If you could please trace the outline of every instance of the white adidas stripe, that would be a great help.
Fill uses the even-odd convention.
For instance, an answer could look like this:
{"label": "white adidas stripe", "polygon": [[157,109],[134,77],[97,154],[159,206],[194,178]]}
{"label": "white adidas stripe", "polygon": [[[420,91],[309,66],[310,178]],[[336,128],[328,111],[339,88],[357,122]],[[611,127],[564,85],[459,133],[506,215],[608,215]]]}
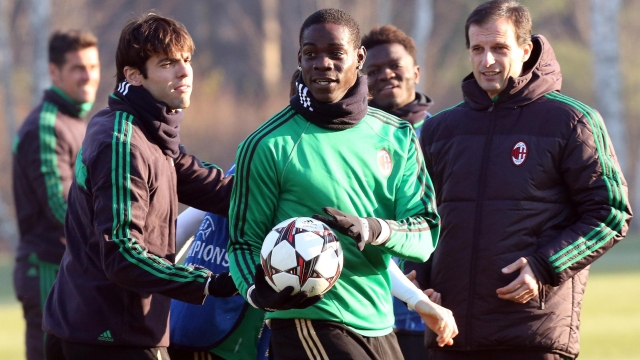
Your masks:
{"label": "white adidas stripe", "polygon": [[317,336],[310,319],[294,319],[295,321],[298,334],[309,359],[316,360],[330,360],[318,337]]}
{"label": "white adidas stripe", "polygon": [[123,95],[127,96],[126,95],[129,89],[130,85],[129,83],[126,83],[125,88],[123,94]]}

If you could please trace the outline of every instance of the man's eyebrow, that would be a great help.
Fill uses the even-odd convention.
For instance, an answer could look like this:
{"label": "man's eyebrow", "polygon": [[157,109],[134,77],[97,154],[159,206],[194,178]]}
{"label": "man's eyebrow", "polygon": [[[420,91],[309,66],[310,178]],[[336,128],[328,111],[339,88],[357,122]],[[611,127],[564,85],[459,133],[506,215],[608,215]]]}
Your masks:
{"label": "man's eyebrow", "polygon": [[[328,46],[333,47],[345,47],[349,46],[343,43],[338,42],[336,43],[332,43],[328,44]],[[305,46],[317,46],[317,44],[312,42],[305,42],[301,45],[304,47]]]}

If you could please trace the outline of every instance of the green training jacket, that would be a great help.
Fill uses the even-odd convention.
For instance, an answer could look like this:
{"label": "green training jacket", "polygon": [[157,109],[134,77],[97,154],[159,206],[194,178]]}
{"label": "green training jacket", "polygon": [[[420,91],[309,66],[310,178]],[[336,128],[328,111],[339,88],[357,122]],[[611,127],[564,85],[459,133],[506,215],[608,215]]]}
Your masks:
{"label": "green training jacket", "polygon": [[264,238],[276,224],[289,218],[321,213],[321,208],[329,206],[362,217],[375,217],[387,220],[392,230],[389,242],[379,246],[367,245],[362,252],[358,251],[354,240],[337,232],[344,252],[344,267],[338,281],[319,303],[306,309],[269,312],[267,318],[289,319],[298,318],[338,322],[364,336],[381,336],[391,332],[394,319],[393,314],[388,265],[392,256],[421,262],[426,260],[435,248],[439,232],[439,222],[431,180],[427,173],[415,133],[409,123],[382,111],[370,107],[366,116],[354,127],[344,130],[328,130],[312,124],[289,106],[261,126],[239,145],[237,156],[236,182],[233,189],[230,216],[231,237],[229,247],[230,271],[241,294],[245,296],[254,279],[255,267],[260,261],[260,250]]}

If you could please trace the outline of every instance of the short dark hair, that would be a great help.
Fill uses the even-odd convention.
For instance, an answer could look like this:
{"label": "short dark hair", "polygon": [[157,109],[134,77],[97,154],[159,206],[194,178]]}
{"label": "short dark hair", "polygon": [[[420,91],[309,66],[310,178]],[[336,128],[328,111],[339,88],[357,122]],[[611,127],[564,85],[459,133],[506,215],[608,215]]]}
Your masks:
{"label": "short dark hair", "polygon": [[304,22],[301,27],[299,35],[299,45],[302,46],[302,39],[304,31],[313,25],[320,24],[334,24],[344,26],[348,29],[352,43],[355,49],[360,48],[360,32],[359,25],[351,15],[342,10],[333,8],[321,9],[310,15]]}
{"label": "short dark hair", "polygon": [[61,68],[66,63],[66,53],[76,51],[91,47],[97,47],[98,41],[96,37],[91,32],[78,30],[69,30],[67,31],[57,31],[52,34],[49,40],[48,53],[49,63],[52,63]]}
{"label": "short dark hair", "polygon": [[195,46],[191,37],[184,25],[172,19],[153,13],[149,13],[139,18],[130,20],[122,30],[116,52],[117,83],[125,80],[124,67],[129,66],[138,69],[145,79],[147,76],[146,62],[154,55],[171,55],[184,52],[192,54],[195,50]]}
{"label": "short dark hair", "polygon": [[388,44],[401,44],[414,60],[414,62],[417,62],[417,50],[413,39],[404,32],[393,25],[385,25],[379,28],[375,26],[368,34],[363,37],[361,42],[367,51],[379,45]]}
{"label": "short dark hair", "polygon": [[517,43],[521,46],[531,42],[532,23],[531,16],[528,9],[515,0],[491,0],[480,5],[474,9],[467,19],[465,27],[466,47],[470,48],[469,29],[471,25],[482,26],[502,18],[508,19],[513,24]]}

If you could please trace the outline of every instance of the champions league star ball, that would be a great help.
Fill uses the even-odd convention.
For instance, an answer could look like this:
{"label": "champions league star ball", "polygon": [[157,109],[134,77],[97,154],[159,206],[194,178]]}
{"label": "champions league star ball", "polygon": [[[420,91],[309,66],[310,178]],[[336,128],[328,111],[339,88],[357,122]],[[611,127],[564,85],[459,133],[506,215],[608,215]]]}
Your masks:
{"label": "champions league star ball", "polygon": [[322,294],[329,290],[336,282],[341,272],[343,265],[343,255],[341,246],[337,237],[327,225],[315,219],[306,217],[299,217],[286,220],[275,226],[264,240],[261,251],[261,261],[265,274],[265,278],[274,290],[279,291],[288,286],[293,286],[295,294],[301,291],[306,291],[311,296]]}

